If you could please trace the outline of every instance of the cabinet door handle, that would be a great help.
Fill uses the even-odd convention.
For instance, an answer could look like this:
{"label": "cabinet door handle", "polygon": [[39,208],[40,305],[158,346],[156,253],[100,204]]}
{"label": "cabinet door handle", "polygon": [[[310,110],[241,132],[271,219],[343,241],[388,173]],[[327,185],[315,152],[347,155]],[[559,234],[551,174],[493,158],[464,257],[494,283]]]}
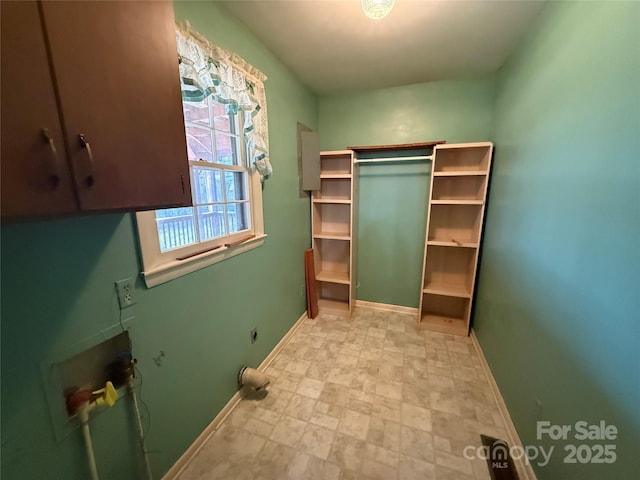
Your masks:
{"label": "cabinet door handle", "polygon": [[49,179],[54,189],[56,189],[60,184],[61,179],[58,159],[57,152],[54,141],[53,137],[49,133],[48,128],[43,128],[42,133],[45,141],[48,145],[51,153],[49,163],[49,167],[50,171],[49,175]]}
{"label": "cabinet door handle", "polygon": [[94,174],[94,158],[92,152],[91,146],[84,134],[79,134],[80,142],[82,146],[86,151],[89,165],[89,171],[85,178],[85,182],[88,187],[92,187],[95,183]]}

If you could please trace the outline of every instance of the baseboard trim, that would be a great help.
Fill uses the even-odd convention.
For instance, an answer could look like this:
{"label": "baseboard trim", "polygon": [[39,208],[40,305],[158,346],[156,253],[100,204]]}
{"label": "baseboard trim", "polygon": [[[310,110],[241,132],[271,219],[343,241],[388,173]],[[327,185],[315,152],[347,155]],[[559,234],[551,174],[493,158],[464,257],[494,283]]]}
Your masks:
{"label": "baseboard trim", "polygon": [[[470,336],[472,343],[480,362],[483,371],[489,383],[493,395],[495,399],[502,417],[509,437],[508,440],[509,445],[514,446],[524,447],[514,425],[502,396],[482,349],[474,330],[472,328]],[[519,475],[522,480],[538,480],[530,463],[523,458],[513,459]]]}
{"label": "baseboard trim", "polygon": [[414,307],[410,307],[366,301],[360,300],[355,300],[355,307],[363,307],[383,311],[393,312],[397,313],[417,315],[418,313],[418,309]]}
{"label": "baseboard trim", "polygon": [[[225,405],[212,421],[194,441],[167,472],[163,475],[162,480],[173,480],[177,479],[193,457],[199,452],[210,437],[216,432],[220,425],[230,414],[242,398],[242,391],[238,390]],[[307,317],[307,312],[305,311],[262,362],[258,367],[258,370],[263,371],[268,367],[276,356],[288,342],[296,331]]]}

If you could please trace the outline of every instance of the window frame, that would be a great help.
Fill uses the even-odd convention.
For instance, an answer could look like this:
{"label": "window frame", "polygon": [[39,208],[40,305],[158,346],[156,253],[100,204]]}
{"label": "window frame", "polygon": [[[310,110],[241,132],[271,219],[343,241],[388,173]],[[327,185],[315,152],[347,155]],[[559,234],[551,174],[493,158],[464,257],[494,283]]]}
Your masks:
{"label": "window frame", "polygon": [[[243,119],[239,112],[234,122],[237,128],[236,132],[221,132],[220,133],[234,136],[236,140],[236,154],[241,165],[209,162],[198,159],[190,159],[186,155],[192,177],[192,198],[193,218],[197,228],[198,218],[196,213],[195,184],[193,177],[193,168],[201,167],[221,170],[223,190],[227,190],[224,184],[224,172],[247,172],[248,212],[250,216],[250,229],[172,249],[161,251],[155,210],[136,212],[136,218],[143,268],[142,274],[148,288],[157,285],[263,245],[265,236],[264,231],[262,196],[262,186],[259,173],[250,161],[249,149],[242,134]],[[185,121],[185,134],[187,125],[210,128],[214,134],[218,132],[215,127],[213,118],[210,113],[210,125],[200,124]],[[237,245],[230,245],[249,237],[253,237]],[[235,203],[227,201],[225,192],[224,204]],[[212,140],[215,155],[215,139]]]}
{"label": "window frame", "polygon": [[[193,245],[202,245],[220,239],[230,239],[230,241],[224,243],[232,243],[239,234],[245,236],[252,233],[253,227],[253,213],[251,206],[253,196],[249,178],[251,170],[247,167],[238,165],[231,165],[195,160],[189,160],[190,171],[191,175],[192,195],[194,214],[194,227],[196,231],[196,237],[201,238],[199,219],[199,214],[196,209],[207,206],[215,206],[220,205],[224,207],[234,204],[243,206],[249,216],[249,228],[233,233],[228,233],[219,237],[206,240],[201,240]],[[216,170],[220,171],[223,199],[220,201],[215,201],[204,203],[196,203],[196,198],[197,180],[193,174],[193,168]],[[244,186],[246,190],[246,199],[242,200],[228,200],[226,189],[226,172],[246,174],[246,181]],[[224,215],[225,231],[229,231],[228,215]],[[167,252],[175,250],[188,248],[190,246],[182,246],[167,251]],[[247,204],[250,208],[245,208]]]}

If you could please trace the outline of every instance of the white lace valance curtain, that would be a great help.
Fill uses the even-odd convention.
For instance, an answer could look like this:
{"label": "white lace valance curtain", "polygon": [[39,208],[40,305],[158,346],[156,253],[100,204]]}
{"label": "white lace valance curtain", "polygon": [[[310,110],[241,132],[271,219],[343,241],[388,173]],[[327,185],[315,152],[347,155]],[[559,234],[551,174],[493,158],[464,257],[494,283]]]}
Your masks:
{"label": "white lace valance curtain", "polygon": [[266,101],[266,97],[263,83],[267,77],[240,57],[213,44],[192,29],[188,23],[176,26],[176,34],[183,101],[199,102],[212,95],[216,101],[226,105],[227,113],[234,115],[240,111],[244,111],[244,123],[243,128],[245,140],[249,148],[251,158],[263,180],[271,175],[271,166],[269,161]]}

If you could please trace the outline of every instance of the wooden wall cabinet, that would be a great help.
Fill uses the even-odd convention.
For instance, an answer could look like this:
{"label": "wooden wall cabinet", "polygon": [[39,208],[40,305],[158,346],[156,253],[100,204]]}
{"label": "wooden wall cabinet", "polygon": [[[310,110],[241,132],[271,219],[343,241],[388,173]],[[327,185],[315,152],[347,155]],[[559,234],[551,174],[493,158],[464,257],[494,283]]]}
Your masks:
{"label": "wooden wall cabinet", "polygon": [[172,2],[1,2],[2,97],[1,198],[2,217],[36,217],[84,212],[141,210],[192,204],[175,38]]}
{"label": "wooden wall cabinet", "polygon": [[418,324],[422,328],[440,332],[466,336],[469,332],[471,307],[474,291],[477,266],[493,147],[491,142],[437,145],[434,150],[434,155],[427,222],[422,284]]}
{"label": "wooden wall cabinet", "polygon": [[325,151],[320,153],[320,189],[313,191],[311,200],[312,208],[312,238],[319,310],[325,312],[350,315],[355,305],[354,271],[355,243],[355,203],[357,194],[355,190],[355,177],[353,165],[353,153],[350,149],[339,151]]}

